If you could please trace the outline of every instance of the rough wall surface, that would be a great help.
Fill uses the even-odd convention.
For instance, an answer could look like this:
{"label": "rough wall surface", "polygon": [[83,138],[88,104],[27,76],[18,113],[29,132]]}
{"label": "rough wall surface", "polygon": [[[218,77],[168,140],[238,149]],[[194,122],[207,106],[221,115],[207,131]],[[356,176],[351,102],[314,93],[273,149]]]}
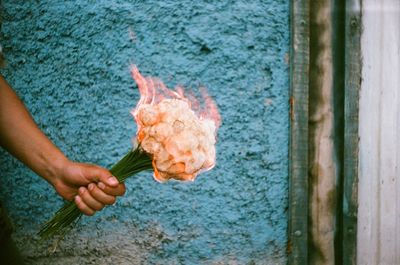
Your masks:
{"label": "rough wall surface", "polygon": [[71,159],[94,163],[107,167],[120,158],[129,147],[136,128],[129,111],[137,102],[139,95],[129,73],[129,65],[134,62],[143,73],[160,77],[170,86],[181,84],[196,89],[200,84],[207,87],[219,106],[223,121],[219,134],[217,167],[202,175],[193,183],[170,182],[162,185],[153,180],[150,173],[143,173],[127,182],[128,193],[115,204],[93,217],[84,219],[59,246],[53,254],[49,253],[48,245],[37,245],[35,235],[40,224],[49,218],[63,202],[48,184],[2,150],[1,157],[0,199],[5,203],[16,226],[15,239],[30,264],[285,264],[288,147],[288,66],[286,61],[289,44],[289,4],[285,0],[251,1],[93,1],[3,1],[3,26],[1,40],[9,63],[2,73],[22,98],[41,128]]}

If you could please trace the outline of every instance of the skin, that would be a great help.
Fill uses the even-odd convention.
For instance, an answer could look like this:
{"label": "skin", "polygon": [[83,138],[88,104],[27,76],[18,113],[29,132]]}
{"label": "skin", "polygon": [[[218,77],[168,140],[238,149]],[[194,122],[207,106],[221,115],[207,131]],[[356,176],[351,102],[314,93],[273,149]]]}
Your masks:
{"label": "skin", "polygon": [[75,162],[68,159],[49,139],[38,127],[28,111],[20,99],[0,74],[0,145],[36,173],[50,183],[61,196],[67,200],[74,200],[77,206],[84,215],[92,215],[97,211],[101,210],[104,206],[113,204],[116,200],[116,196],[122,196],[125,192],[125,186],[116,179],[108,170],[96,165]]}

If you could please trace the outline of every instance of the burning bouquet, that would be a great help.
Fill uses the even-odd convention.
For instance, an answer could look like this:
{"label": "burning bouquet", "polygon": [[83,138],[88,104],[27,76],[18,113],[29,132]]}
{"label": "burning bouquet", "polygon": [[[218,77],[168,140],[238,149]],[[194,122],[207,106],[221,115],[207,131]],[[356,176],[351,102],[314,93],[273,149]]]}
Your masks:
{"label": "burning bouquet", "polygon": [[[211,169],[215,163],[215,142],[216,132],[220,122],[220,117],[215,103],[203,89],[204,108],[200,108],[200,102],[196,100],[194,96],[185,97],[183,89],[179,88],[175,91],[170,90],[158,79],[147,77],[143,77],[135,66],[132,66],[132,75],[139,88],[141,97],[136,107],[132,112],[137,123],[138,129],[133,148],[118,162],[109,170],[121,183],[129,177],[144,170],[153,169],[155,179],[161,183],[171,178],[184,181],[193,181],[200,172]],[[57,235],[64,235],[70,226],[80,218],[82,214],[74,202],[70,202],[56,212],[55,216],[43,226],[39,233],[40,237],[44,239]]]}

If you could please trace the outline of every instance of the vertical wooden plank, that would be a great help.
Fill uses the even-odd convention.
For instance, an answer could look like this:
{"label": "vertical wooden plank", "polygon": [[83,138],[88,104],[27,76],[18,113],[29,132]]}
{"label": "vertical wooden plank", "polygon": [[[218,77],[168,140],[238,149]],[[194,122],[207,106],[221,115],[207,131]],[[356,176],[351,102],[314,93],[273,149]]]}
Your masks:
{"label": "vertical wooden plank", "polygon": [[334,1],[330,0],[310,1],[310,64],[309,87],[309,162],[309,228],[309,259],[309,265],[335,265],[335,257],[334,240],[336,224],[336,197],[337,193],[338,163],[336,155],[336,141],[341,138],[335,135],[335,109],[342,106],[342,101],[338,106],[334,106],[334,74],[333,53],[334,49],[333,42],[333,32],[332,13]]}
{"label": "vertical wooden plank", "polygon": [[291,88],[290,107],[290,126],[291,134],[290,138],[289,191],[289,223],[288,236],[289,240],[288,244],[289,264],[307,264],[308,260],[308,187],[308,96],[309,74],[309,0],[291,0],[291,27],[290,84]]}
{"label": "vertical wooden plank", "polygon": [[363,59],[362,80],[362,89],[360,92],[359,131],[360,137],[360,148],[359,161],[360,165],[359,174],[359,183],[358,196],[359,206],[358,210],[357,239],[357,264],[377,264],[379,253],[379,249],[376,230],[378,226],[378,220],[376,214],[378,210],[379,194],[379,165],[378,161],[380,130],[379,118],[380,108],[380,82],[378,77],[375,73],[376,69],[372,68],[379,59],[379,52],[372,52],[372,48],[381,51],[383,47],[375,46],[378,44],[374,36],[379,36],[379,25],[382,13],[378,12],[373,17],[371,11],[366,14],[365,10],[371,2],[364,1],[362,23],[364,28],[361,41],[362,55]]}
{"label": "vertical wooden plank", "polygon": [[360,121],[359,126],[360,142],[359,195],[357,253],[358,264],[400,264],[400,184],[398,178],[400,162],[399,152],[400,144],[399,136],[400,126],[400,116],[399,112],[400,96],[399,86],[400,80],[400,2],[396,0],[363,0],[363,31],[361,44],[363,61],[362,76],[363,80],[360,96]]}
{"label": "vertical wooden plank", "polygon": [[344,123],[344,152],[343,171],[344,179],[343,184],[342,225],[342,260],[341,264],[348,265],[352,265],[356,264],[357,222],[357,210],[358,204],[357,200],[358,180],[358,111],[359,93],[361,85],[361,49],[360,45],[361,31],[361,0],[352,0],[346,1],[345,30],[345,70]]}
{"label": "vertical wooden plank", "polygon": [[399,203],[397,186],[398,166],[397,162],[398,158],[399,124],[397,123],[399,112],[400,97],[399,99],[400,69],[399,61],[400,57],[399,48],[400,44],[399,39],[400,12],[394,12],[389,10],[400,10],[400,1],[385,1],[381,2],[389,8],[385,13],[385,6],[382,8],[382,34],[383,52],[381,55],[381,69],[383,78],[381,80],[382,89],[381,98],[381,113],[380,120],[381,124],[380,155],[380,185],[379,185],[381,197],[379,208],[380,208],[380,264],[399,264],[400,249],[395,245],[400,236],[394,232],[399,229],[396,225],[398,221],[396,209]]}
{"label": "vertical wooden plank", "polygon": [[361,41],[361,45],[363,61],[362,78],[362,89],[360,92],[359,130],[360,140],[359,150],[360,148],[359,159],[360,166],[359,173],[359,183],[358,196],[359,206],[358,210],[357,239],[357,264],[378,264],[379,248],[377,236],[378,219],[376,214],[378,210],[379,196],[379,167],[378,156],[379,158],[380,118],[380,82],[377,74],[375,74],[376,69],[372,68],[379,59],[379,52],[372,52],[372,48],[381,51],[383,47],[375,46],[378,44],[374,36],[379,36],[379,26],[382,14],[378,11],[373,17],[371,13],[366,14],[365,9],[371,2],[364,1],[362,23],[364,28]]}

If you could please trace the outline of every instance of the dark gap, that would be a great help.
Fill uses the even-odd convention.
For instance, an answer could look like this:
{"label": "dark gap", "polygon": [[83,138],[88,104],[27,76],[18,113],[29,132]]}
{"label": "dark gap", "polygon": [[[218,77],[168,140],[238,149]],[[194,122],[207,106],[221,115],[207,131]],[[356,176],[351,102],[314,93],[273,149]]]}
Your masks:
{"label": "dark gap", "polygon": [[315,257],[322,259],[323,254],[318,246],[314,244],[314,239],[311,232],[313,227],[312,212],[310,208],[313,204],[311,200],[313,193],[313,188],[319,180],[313,178],[316,177],[311,173],[312,167],[312,152],[314,149],[314,141],[309,139],[314,139],[315,128],[316,124],[311,118],[318,109],[318,102],[320,102],[319,96],[320,80],[318,77],[322,75],[324,69],[318,66],[318,57],[323,46],[320,42],[319,36],[326,30],[323,26],[317,23],[317,16],[322,5],[317,1],[310,1],[310,12],[309,15],[310,25],[309,70],[310,68],[309,77],[309,102],[308,106],[309,116],[309,129],[308,142],[309,146],[308,151],[309,160],[308,187],[308,205],[309,209],[308,226],[308,264],[313,264]]}
{"label": "dark gap", "polygon": [[333,82],[334,120],[334,138],[336,162],[338,173],[336,198],[337,200],[336,207],[336,224],[334,244],[335,248],[335,264],[339,265],[343,264],[343,232],[343,207],[344,181],[344,116],[344,104],[345,84],[344,85],[345,74],[345,0],[333,0],[332,19],[332,27],[333,67]]}

